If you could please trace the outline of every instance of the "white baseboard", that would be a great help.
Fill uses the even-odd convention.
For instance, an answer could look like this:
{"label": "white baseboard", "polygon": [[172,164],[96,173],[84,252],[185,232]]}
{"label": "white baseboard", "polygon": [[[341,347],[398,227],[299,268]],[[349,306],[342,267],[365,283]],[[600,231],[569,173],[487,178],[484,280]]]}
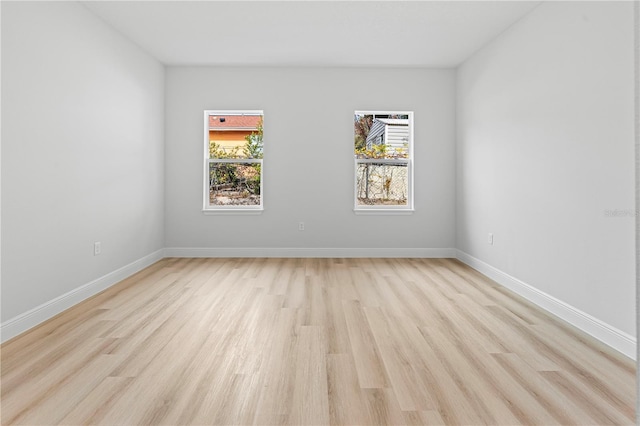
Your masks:
{"label": "white baseboard", "polygon": [[0,341],[4,342],[30,329],[88,298],[104,290],[156,262],[164,257],[164,250],[161,249],[101,277],[77,288],[0,324]]}
{"label": "white baseboard", "polygon": [[519,280],[488,264],[462,251],[451,248],[167,248],[159,250],[26,312],[0,324],[0,342],[4,342],[26,331],[149,266],[165,257],[217,257],[221,258],[240,257],[359,258],[363,257],[384,258],[456,258],[507,288],[563,320],[594,337],[632,359],[636,360],[636,338],[611,326],[596,318]]}
{"label": "white baseboard", "polygon": [[500,284],[568,323],[583,331],[632,359],[636,360],[636,353],[637,339],[630,335],[534,287],[472,256],[458,249],[456,258]]}
{"label": "white baseboard", "polygon": [[375,258],[455,258],[456,250],[452,248],[189,248],[175,247],[165,249],[165,257],[215,257],[220,258],[241,257],[298,258],[362,258],[366,257]]}

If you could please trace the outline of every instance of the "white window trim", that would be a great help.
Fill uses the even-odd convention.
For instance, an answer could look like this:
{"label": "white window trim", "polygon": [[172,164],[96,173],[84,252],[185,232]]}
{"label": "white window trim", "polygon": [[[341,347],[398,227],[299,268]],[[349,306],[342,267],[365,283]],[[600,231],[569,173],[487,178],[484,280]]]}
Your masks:
{"label": "white window trim", "polygon": [[[354,213],[357,215],[410,215],[415,211],[414,206],[414,157],[413,153],[414,139],[414,116],[413,111],[394,111],[378,110],[374,111],[360,110],[356,110],[353,114],[364,115],[408,115],[409,123],[408,159],[360,159],[354,158],[354,167],[353,171],[354,185]],[[407,193],[408,201],[407,205],[401,206],[394,205],[386,206],[382,206],[358,205],[357,188],[357,172],[358,164],[368,163],[407,164],[408,169],[407,174]]]}
{"label": "white window trim", "polygon": [[[204,160],[203,175],[203,205],[202,212],[206,215],[252,215],[261,214],[264,209],[264,170],[263,159],[244,158],[232,159],[213,159],[209,158],[209,116],[214,115],[262,115],[264,118],[264,110],[205,110],[203,119],[204,127],[204,133],[203,156]],[[254,205],[240,206],[234,205],[228,206],[212,205],[210,202],[209,169],[211,163],[240,163],[245,164],[258,163],[262,165],[260,179],[261,186],[260,191],[260,205]]]}

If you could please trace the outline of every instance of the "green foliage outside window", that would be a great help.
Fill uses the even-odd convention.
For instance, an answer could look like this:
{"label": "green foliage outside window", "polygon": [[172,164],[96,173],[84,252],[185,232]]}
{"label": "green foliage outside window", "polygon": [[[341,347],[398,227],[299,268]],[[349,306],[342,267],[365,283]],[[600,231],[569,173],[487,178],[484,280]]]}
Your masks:
{"label": "green foliage outside window", "polygon": [[[244,197],[255,196],[259,196],[261,192],[261,169],[262,165],[259,163],[246,163],[239,161],[237,162],[225,162],[213,163],[209,170],[210,175],[211,191],[217,191],[224,187],[232,190]],[[257,126],[257,130],[246,136],[244,147],[237,146],[228,151],[216,143],[210,140],[209,147],[210,159],[263,159],[263,125],[261,119]]]}

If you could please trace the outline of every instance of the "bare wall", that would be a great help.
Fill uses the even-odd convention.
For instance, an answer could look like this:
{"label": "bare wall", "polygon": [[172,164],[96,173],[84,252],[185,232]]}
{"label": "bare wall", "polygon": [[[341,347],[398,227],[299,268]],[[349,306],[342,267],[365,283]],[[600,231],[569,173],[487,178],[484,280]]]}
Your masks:
{"label": "bare wall", "polygon": [[[103,23],[81,5],[74,2],[3,2],[2,7],[2,278],[2,322],[13,318],[163,248],[164,149],[163,145],[164,67]],[[102,255],[93,256],[94,241],[102,242]]]}
{"label": "bare wall", "polygon": [[[452,248],[454,244],[455,161],[454,146],[454,70],[327,68],[243,68],[169,67],[166,72],[166,247],[171,248],[389,248]],[[258,216],[206,216],[202,212],[203,113],[204,109],[263,109],[265,114],[264,213]],[[353,110],[411,110],[415,112],[415,214],[407,216],[357,216],[353,211]],[[298,221],[305,221],[306,231],[298,231]]]}
{"label": "bare wall", "polygon": [[[457,249],[631,336],[635,336],[634,205],[634,131],[633,2],[547,2],[540,6],[500,37],[463,64],[457,74]],[[488,244],[488,233],[494,233],[494,245]]]}

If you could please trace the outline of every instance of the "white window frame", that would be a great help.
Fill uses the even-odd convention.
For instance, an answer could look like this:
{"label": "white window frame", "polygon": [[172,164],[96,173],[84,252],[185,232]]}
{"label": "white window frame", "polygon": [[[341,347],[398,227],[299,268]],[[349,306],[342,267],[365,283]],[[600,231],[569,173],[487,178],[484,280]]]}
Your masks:
{"label": "white window frame", "polygon": [[[213,159],[209,158],[210,154],[209,127],[209,117],[212,115],[262,115],[264,125],[264,110],[204,110],[204,133],[203,156],[204,160],[203,177],[203,212],[206,214],[260,214],[264,209],[264,170],[263,159],[246,158],[222,159]],[[232,205],[224,206],[211,204],[210,199],[210,164],[220,163],[261,164],[260,179],[260,205]]]}
{"label": "white window frame", "polygon": [[[413,176],[414,164],[413,146],[414,144],[414,115],[413,111],[394,111],[378,110],[374,111],[362,110],[356,110],[353,115],[408,115],[409,125],[408,158],[404,159],[359,159],[354,156],[353,182],[354,190],[354,214],[371,214],[375,215],[398,214],[412,214],[414,210],[414,180]],[[358,191],[357,182],[358,164],[372,164],[407,165],[407,205],[358,205]]]}

